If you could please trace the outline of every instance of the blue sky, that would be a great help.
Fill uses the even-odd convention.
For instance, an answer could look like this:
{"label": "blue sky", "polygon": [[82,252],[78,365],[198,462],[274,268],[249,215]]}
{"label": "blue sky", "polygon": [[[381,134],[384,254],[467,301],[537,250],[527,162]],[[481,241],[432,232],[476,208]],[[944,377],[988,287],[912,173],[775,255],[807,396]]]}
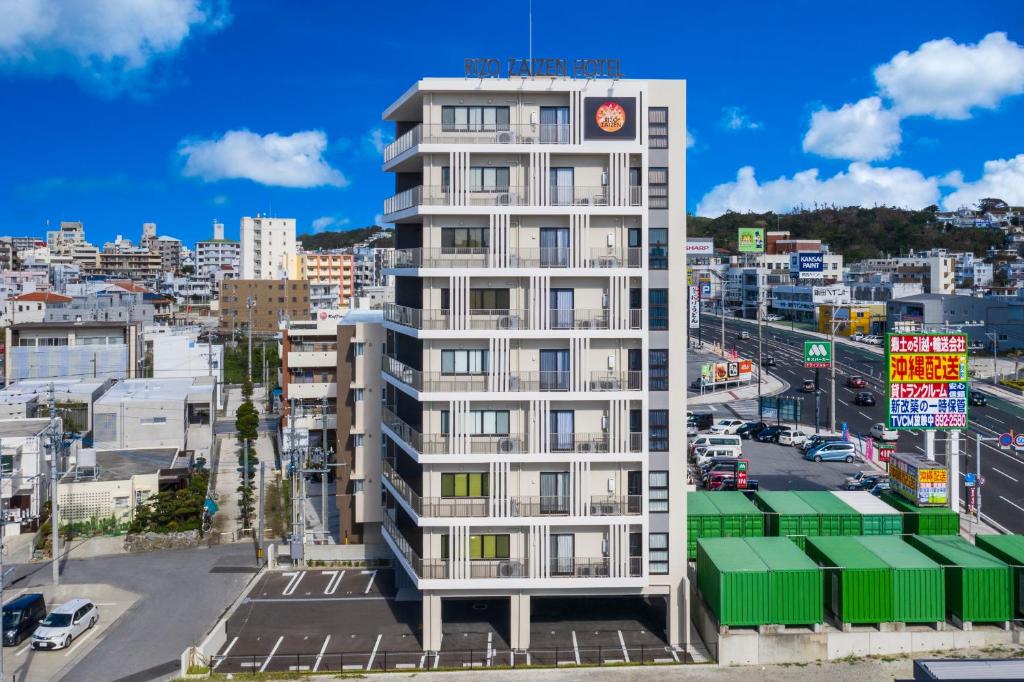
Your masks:
{"label": "blue sky", "polygon": [[[459,76],[466,56],[522,56],[527,48],[526,0],[494,7],[466,1],[389,3],[166,0],[107,0],[95,4],[66,0],[21,0],[0,29],[0,145],[0,234],[42,234],[47,221],[83,219],[90,240],[99,244],[119,233],[137,240],[143,221],[190,242],[207,236],[216,217],[235,235],[240,217],[260,212],[297,217],[300,231],[364,226],[375,221],[392,186],[380,169],[380,147],[391,135],[379,113],[420,76]],[[992,194],[1024,205],[1024,2],[743,2],[721,3],[637,2],[600,11],[592,2],[534,2],[534,54],[559,57],[619,56],[626,77],[688,79],[687,210],[713,215],[728,210],[781,210],[818,203],[958,206]]]}

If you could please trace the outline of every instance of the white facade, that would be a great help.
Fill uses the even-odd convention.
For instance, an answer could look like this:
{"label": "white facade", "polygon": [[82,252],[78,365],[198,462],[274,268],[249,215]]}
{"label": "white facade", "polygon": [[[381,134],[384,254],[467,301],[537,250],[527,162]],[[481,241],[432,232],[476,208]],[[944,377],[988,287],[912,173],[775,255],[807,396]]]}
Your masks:
{"label": "white facade", "polygon": [[197,242],[194,257],[196,274],[203,277],[214,278],[219,273],[228,272],[230,277],[238,277],[240,269],[240,256],[241,248],[238,241],[223,239],[223,224],[215,224],[213,239]]}
{"label": "white facade", "polygon": [[27,521],[40,515],[43,504],[48,498],[50,468],[49,445],[49,419],[19,419],[0,421],[0,457],[3,461],[4,476],[0,482],[0,496],[3,510],[9,522],[16,523]]}
{"label": "white facade", "polygon": [[278,279],[286,269],[286,257],[296,252],[296,222],[294,218],[242,217],[240,228],[240,279]]}
{"label": "white facade", "polygon": [[685,218],[685,81],[516,79],[422,79],[386,110],[384,118],[396,124],[396,141],[385,150],[385,171],[396,173],[396,194],[385,201],[384,221],[395,223],[395,249],[388,275],[395,275],[395,303],[384,306],[388,353],[383,362],[386,386],[383,536],[423,596],[424,649],[440,649],[442,597],[486,595],[510,598],[512,648],[529,648],[530,598],[559,595],[646,595],[666,598],[669,643],[685,643],[688,618],[686,567],[685,433],[679,425],[685,408]]}

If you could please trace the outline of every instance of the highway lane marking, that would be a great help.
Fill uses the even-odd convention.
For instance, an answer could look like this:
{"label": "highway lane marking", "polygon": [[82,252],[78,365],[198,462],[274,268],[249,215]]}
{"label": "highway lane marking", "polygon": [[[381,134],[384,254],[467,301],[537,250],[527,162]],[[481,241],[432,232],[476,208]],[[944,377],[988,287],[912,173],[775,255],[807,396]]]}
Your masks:
{"label": "highway lane marking", "polygon": [[1023,512],[1024,512],[1024,507],[1020,506],[1008,499],[1003,496],[999,496],[1000,498],[1001,499]]}
{"label": "highway lane marking", "polygon": [[304,576],[306,572],[304,570],[299,572],[283,572],[282,576],[291,576],[290,580],[283,590],[282,595],[287,596],[293,594]]}
{"label": "highway lane marking", "polygon": [[579,649],[575,629],[572,632],[572,638],[576,664],[579,665],[581,664]]}
{"label": "highway lane marking", "polygon": [[991,415],[988,415],[990,419],[1004,425],[1004,426],[1008,424],[1004,421],[999,419]]}
{"label": "highway lane marking", "polygon": [[625,644],[623,635],[621,630],[618,630],[618,636],[623,654],[625,662],[629,663],[630,661],[628,650]]}
{"label": "highway lane marking", "polygon": [[224,661],[235,644],[239,639],[236,635],[221,654],[221,658],[213,665],[213,670],[216,670]]}
{"label": "highway lane marking", "polygon": [[994,467],[991,467],[994,472],[1000,473],[1000,474],[1016,483],[1020,482],[1019,481],[1019,480]]}
{"label": "highway lane marking", "polygon": [[382,634],[378,634],[376,641],[365,669],[367,670],[371,670],[380,642],[382,638]]}
{"label": "highway lane marking", "polygon": [[918,450],[923,453],[925,453],[925,450],[919,446],[918,445],[914,445],[914,447]]}
{"label": "highway lane marking", "polygon": [[362,574],[370,573],[370,579],[368,584],[363,594],[368,594],[373,586],[374,580],[377,574],[377,569],[372,571],[362,571]]}
{"label": "highway lane marking", "polygon": [[320,665],[329,642],[330,642],[331,636],[327,635],[313,667],[312,670],[313,672],[317,672]]}
{"label": "highway lane marking", "polygon": [[859,414],[869,420],[871,420],[871,417],[863,412],[862,411],[858,411],[858,415]]}
{"label": "highway lane marking", "polygon": [[260,668],[258,672],[265,672],[268,665],[283,640],[283,635],[278,637],[278,639],[274,646]]}

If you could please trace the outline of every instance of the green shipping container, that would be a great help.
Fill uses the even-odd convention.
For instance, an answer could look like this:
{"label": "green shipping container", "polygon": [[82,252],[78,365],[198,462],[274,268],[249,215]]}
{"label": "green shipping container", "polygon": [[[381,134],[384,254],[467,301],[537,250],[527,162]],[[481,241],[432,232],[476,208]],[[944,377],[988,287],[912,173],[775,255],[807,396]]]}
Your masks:
{"label": "green shipping container", "polygon": [[1014,604],[1018,614],[1024,616],[1024,535],[976,535],[975,540],[975,545],[998,559],[1003,561],[1011,566],[1014,574],[1013,583]]}
{"label": "green shipping container", "polygon": [[698,540],[697,561],[696,567],[698,587],[705,601],[723,626],[754,626],[768,624],[800,625],[822,623],[822,586],[821,569],[786,538],[713,538]]}
{"label": "green shipping container", "polygon": [[903,525],[903,532],[907,534],[926,535],[959,535],[960,529],[959,515],[950,509],[942,507],[919,507],[892,491],[883,491],[880,496],[883,501],[904,514]]}
{"label": "green shipping container", "polygon": [[696,541],[701,538],[728,537],[756,537],[764,535],[764,514],[740,491],[697,491],[687,493],[687,523],[688,535],[687,540],[688,558],[692,560],[696,559]]}
{"label": "green shipping container", "polygon": [[848,536],[861,534],[861,515],[855,510],[838,498],[830,491],[801,491],[794,493],[819,513],[821,525],[819,535],[824,536]]}
{"label": "green shipping container", "polygon": [[1011,620],[1013,613],[1013,599],[1011,583],[1011,568],[1004,562],[999,560],[960,537],[911,535],[906,537],[909,543],[936,561],[944,567],[946,606],[949,612],[964,622],[997,622]]}
{"label": "green shipping container", "polygon": [[899,535],[903,533],[903,517],[901,513],[875,496],[866,491],[849,491],[843,490],[830,493],[861,514],[860,535]]}
{"label": "green shipping container", "polygon": [[767,536],[789,537],[803,550],[806,536],[821,536],[821,521],[818,511],[793,492],[759,491],[754,496],[754,503],[765,512],[764,528]]}
{"label": "green shipping container", "polygon": [[922,622],[940,622],[945,620],[945,597],[944,570],[942,566],[898,537],[892,536],[863,536],[855,539],[864,547],[886,562],[892,570],[893,621],[909,623]]}
{"label": "green shipping container", "polygon": [[806,552],[810,558],[823,567],[824,593],[824,605],[843,623],[859,624],[893,622],[893,575],[890,566],[882,559],[859,543],[857,537],[809,537],[806,542]]}

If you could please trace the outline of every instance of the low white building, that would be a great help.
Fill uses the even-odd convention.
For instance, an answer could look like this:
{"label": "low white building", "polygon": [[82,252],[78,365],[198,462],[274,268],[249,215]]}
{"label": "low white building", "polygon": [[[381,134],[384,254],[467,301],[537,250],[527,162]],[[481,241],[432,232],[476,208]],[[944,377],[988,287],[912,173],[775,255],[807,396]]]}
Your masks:
{"label": "low white building", "polygon": [[159,379],[212,377],[216,382],[216,403],[220,406],[222,398],[220,388],[224,382],[223,365],[224,345],[210,344],[199,340],[197,331],[181,334],[163,334],[151,336],[153,371],[153,377]]}
{"label": "low white building", "polygon": [[0,482],[0,498],[7,533],[17,533],[20,528],[30,525],[39,518],[44,503],[49,497],[50,456],[49,419],[17,419],[0,421],[0,466],[4,475]]}
{"label": "low white building", "polygon": [[93,404],[115,382],[111,379],[74,378],[57,380],[27,379],[13,382],[0,392],[0,401],[7,401],[12,410],[16,401],[28,401],[28,417],[48,417],[47,405],[52,387],[54,401],[60,417],[64,420],[65,431],[83,434],[92,429]]}
{"label": "low white building", "polygon": [[128,380],[117,383],[98,400],[94,407],[94,448],[101,449],[177,448],[208,459],[212,441],[212,412],[214,404],[214,380],[208,376],[199,378],[143,379]]}

